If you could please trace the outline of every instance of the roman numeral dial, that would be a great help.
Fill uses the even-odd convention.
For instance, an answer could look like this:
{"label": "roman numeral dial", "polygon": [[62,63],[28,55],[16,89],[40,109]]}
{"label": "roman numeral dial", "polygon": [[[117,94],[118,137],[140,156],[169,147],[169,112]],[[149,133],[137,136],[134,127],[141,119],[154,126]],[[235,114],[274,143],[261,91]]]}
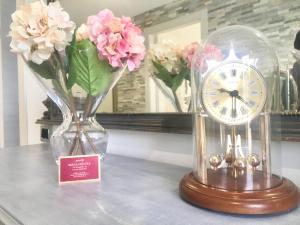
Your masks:
{"label": "roman numeral dial", "polygon": [[228,63],[222,64],[205,76],[202,85],[202,101],[204,108],[209,116],[218,121],[224,124],[231,125],[239,125],[250,121],[258,115],[264,108],[267,94],[265,82],[263,76],[254,67],[238,62],[230,62]]}

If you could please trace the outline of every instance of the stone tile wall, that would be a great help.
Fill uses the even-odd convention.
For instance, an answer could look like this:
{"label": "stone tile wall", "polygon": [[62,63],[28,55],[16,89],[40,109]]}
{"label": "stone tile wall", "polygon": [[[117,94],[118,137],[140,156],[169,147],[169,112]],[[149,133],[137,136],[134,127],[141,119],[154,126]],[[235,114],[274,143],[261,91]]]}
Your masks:
{"label": "stone tile wall", "polygon": [[138,70],[140,71],[125,74],[118,82],[116,88],[116,92],[113,93],[117,95],[117,97],[116,112],[133,113],[141,113],[145,112],[146,108],[145,91],[145,74],[143,71],[143,66]]}
{"label": "stone tile wall", "polygon": [[[135,17],[135,22],[143,28],[148,27],[162,23],[184,15],[198,11],[204,8],[208,9],[208,33],[225,26],[237,24],[242,25],[249,25],[263,32],[275,45],[280,46],[293,47],[293,41],[296,33],[300,28],[300,0],[178,0],[171,3],[144,13]],[[145,99],[145,85],[144,74],[140,72],[133,75],[126,76],[119,81],[118,86],[118,112],[144,112],[146,108]]]}

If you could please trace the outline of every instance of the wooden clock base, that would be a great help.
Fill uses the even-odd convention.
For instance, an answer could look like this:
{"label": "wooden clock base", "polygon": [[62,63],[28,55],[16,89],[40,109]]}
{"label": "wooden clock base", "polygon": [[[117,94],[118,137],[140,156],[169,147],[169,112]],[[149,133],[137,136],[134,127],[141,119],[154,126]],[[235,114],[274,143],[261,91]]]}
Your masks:
{"label": "wooden clock base", "polygon": [[191,173],[184,176],[180,183],[180,194],[183,199],[197,206],[208,209],[227,213],[240,214],[270,214],[286,212],[295,208],[299,205],[300,196],[297,188],[290,180],[283,178],[283,182],[274,188],[264,190],[248,191],[230,191],[209,186],[202,184],[196,180],[192,173]]}

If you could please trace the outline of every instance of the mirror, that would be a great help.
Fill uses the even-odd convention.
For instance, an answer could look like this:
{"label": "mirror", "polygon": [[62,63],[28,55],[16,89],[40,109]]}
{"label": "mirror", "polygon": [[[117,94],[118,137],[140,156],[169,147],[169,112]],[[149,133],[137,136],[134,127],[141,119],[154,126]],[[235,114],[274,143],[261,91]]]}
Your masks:
{"label": "mirror", "polygon": [[283,114],[287,115],[292,114],[297,114],[300,109],[299,101],[300,97],[299,89],[300,87],[300,79],[299,81],[300,73],[300,52],[294,49],[283,47],[277,47],[277,55],[279,56],[280,68],[280,88],[281,100],[280,110]]}
{"label": "mirror", "polygon": [[[79,7],[80,2],[61,0],[63,6],[78,24],[84,22],[86,16],[108,7],[117,15],[127,15],[133,17],[135,21],[143,30],[146,38],[145,42],[148,49],[147,57],[142,66],[138,71],[123,76],[116,86],[106,98],[97,112],[137,113],[188,112],[190,107],[190,100],[189,67],[185,65],[185,70],[180,75],[181,69],[171,64],[178,64],[178,54],[182,55],[188,45],[196,42],[200,44],[211,31],[227,25],[236,24],[249,25],[261,31],[266,35],[277,50],[281,67],[280,92],[282,99],[282,103],[276,106],[276,110],[286,114],[297,114],[299,109],[299,99],[300,93],[299,89],[300,63],[296,61],[300,56],[293,48],[293,43],[298,26],[290,20],[291,16],[298,18],[300,13],[292,9],[300,4],[295,1],[291,2],[269,2],[263,5],[256,5],[250,2],[227,4],[216,0],[204,2],[190,0],[186,1],[173,1],[169,0],[149,2],[133,0],[122,1],[122,5],[115,1],[101,1],[101,4],[94,0],[90,0],[85,3],[85,10]],[[173,58],[170,63],[166,63],[162,69],[167,69],[171,78],[167,78],[157,74],[158,66],[153,63],[154,59],[160,60],[167,55]]]}
{"label": "mirror", "polygon": [[148,56],[146,60],[147,75],[146,80],[147,85],[146,92],[146,105],[149,112],[174,112],[185,113],[191,111],[191,98],[190,75],[190,61],[195,50],[200,46],[201,38],[201,19],[196,18],[188,23],[180,25],[180,21],[174,21],[174,26],[170,25],[168,29],[164,29],[166,25],[162,24],[152,28],[150,31],[145,30],[148,40]]}

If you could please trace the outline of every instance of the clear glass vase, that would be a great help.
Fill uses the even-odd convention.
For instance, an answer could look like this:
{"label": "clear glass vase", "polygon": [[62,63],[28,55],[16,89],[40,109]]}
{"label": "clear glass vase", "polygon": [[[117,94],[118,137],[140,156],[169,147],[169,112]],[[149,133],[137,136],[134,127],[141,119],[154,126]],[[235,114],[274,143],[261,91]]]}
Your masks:
{"label": "clear glass vase", "polygon": [[[78,79],[82,79],[79,85],[71,79],[69,73],[72,67],[65,53],[55,51],[50,58],[39,65],[33,63],[24,59],[27,64],[39,82],[44,88],[51,99],[55,102],[62,112],[63,118],[63,122],[53,133],[50,139],[50,143],[54,158],[57,163],[60,156],[67,156],[93,154],[100,154],[101,160],[105,156],[108,140],[108,135],[105,129],[96,121],[95,116],[98,107],[103,101],[107,94],[114,86],[126,69],[125,66],[118,69],[113,69],[107,73],[108,66],[102,63],[105,67],[99,67],[99,73],[90,77],[91,73],[87,73],[87,68],[83,66],[78,69],[88,76],[80,75]],[[91,55],[90,51],[96,51],[96,48],[86,49],[86,50],[74,53],[79,60],[85,60],[87,55]],[[95,61],[89,64],[91,70],[96,68],[100,62]],[[103,73],[102,68],[107,69]]]}
{"label": "clear glass vase", "polygon": [[[53,152],[54,157],[56,161],[61,156],[83,155],[90,154],[100,154],[100,158],[103,159],[105,155],[107,147],[108,140],[108,136],[107,132],[96,120],[95,116],[95,112],[101,102],[96,102],[96,100],[91,100],[87,98],[74,98],[76,112],[76,116],[68,109],[63,112],[64,122],[56,129],[51,137],[50,142]],[[86,111],[85,107],[89,104],[94,105],[94,111]],[[93,103],[88,103],[91,101]]]}
{"label": "clear glass vase", "polygon": [[[153,74],[150,77],[158,89],[172,106],[175,111],[181,113],[187,113],[191,111],[191,94],[190,85],[189,85],[187,80],[183,81],[181,86],[175,91],[172,91],[172,89],[166,86],[162,80],[158,78]],[[163,104],[161,105],[165,106],[164,102],[161,98],[159,104]],[[167,110],[169,109],[164,109]]]}

